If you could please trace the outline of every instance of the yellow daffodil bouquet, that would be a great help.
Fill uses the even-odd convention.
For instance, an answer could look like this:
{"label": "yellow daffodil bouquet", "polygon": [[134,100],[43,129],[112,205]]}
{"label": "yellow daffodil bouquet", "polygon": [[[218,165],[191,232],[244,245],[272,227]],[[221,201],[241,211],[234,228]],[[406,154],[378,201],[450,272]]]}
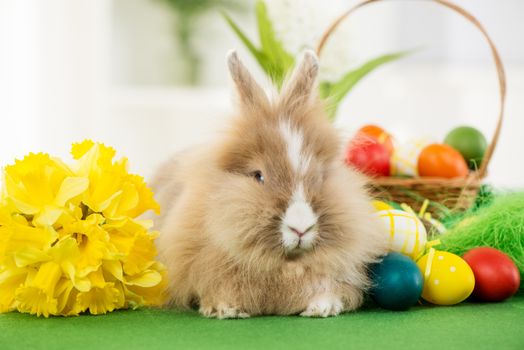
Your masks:
{"label": "yellow daffodil bouquet", "polygon": [[149,210],[159,213],[159,207],[142,177],[127,172],[127,158],[114,161],[115,149],[88,140],[72,146],[72,154],[75,162],[70,166],[47,154],[30,154],[4,169],[2,194],[0,200],[0,312],[17,311],[46,316],[53,315],[77,315],[81,313],[101,314],[122,308],[156,305],[161,304],[165,283],[164,267],[155,260],[156,254],[154,243],[156,233],[150,231],[152,225],[150,221],[136,219],[140,215]]}

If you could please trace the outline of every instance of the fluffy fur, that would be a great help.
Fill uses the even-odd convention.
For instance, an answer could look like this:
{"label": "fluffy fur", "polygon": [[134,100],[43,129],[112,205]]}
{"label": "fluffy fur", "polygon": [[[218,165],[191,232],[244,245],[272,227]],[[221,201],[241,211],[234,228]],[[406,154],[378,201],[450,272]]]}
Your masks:
{"label": "fluffy fur", "polygon": [[234,119],[228,134],[216,143],[195,148],[176,155],[159,169],[153,184],[163,213],[156,223],[161,233],[158,243],[161,261],[167,266],[169,281],[169,303],[181,308],[197,306],[202,314],[209,317],[238,318],[267,314],[315,316],[325,317],[356,309],[362,304],[364,292],[369,285],[366,267],[385,253],[384,234],[373,219],[370,201],[363,188],[364,179],[343,164],[339,137],[324,114],[323,107],[314,93],[318,64],[315,54],[308,51],[278,97],[270,101],[233,52],[228,56],[228,65],[239,96],[238,118]]}

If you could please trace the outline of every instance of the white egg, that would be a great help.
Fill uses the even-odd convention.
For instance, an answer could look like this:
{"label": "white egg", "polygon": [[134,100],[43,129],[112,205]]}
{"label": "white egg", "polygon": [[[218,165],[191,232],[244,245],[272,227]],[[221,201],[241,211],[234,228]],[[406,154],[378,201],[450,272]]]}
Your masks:
{"label": "white egg", "polygon": [[418,139],[414,139],[402,144],[396,145],[395,146],[393,154],[391,158],[391,171],[392,175],[403,176],[418,176],[418,157],[421,152],[427,145],[431,144],[431,140],[428,138],[420,138]]}

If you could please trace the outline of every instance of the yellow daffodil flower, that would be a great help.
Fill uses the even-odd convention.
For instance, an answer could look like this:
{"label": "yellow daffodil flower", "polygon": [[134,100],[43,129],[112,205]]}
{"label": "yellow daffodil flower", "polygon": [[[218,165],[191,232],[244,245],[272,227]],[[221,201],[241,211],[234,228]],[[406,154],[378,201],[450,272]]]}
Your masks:
{"label": "yellow daffodil flower", "polygon": [[53,225],[63,212],[66,203],[86,190],[90,181],[85,177],[78,177],[62,162],[47,155],[41,154],[30,154],[22,160],[16,161],[14,165],[5,167],[5,194],[7,198],[21,214],[33,216],[33,223],[38,226]]}
{"label": "yellow daffodil flower", "polygon": [[46,317],[50,315],[77,315],[81,313],[101,314],[122,308],[162,304],[167,283],[165,268],[155,260],[156,252],[154,240],[158,234],[150,231],[152,224],[147,221],[138,220],[137,216],[149,210],[159,213],[159,207],[142,177],[127,172],[127,159],[113,160],[116,154],[115,149],[88,140],[72,146],[72,155],[76,162],[70,166],[46,154],[31,154],[4,169],[4,185],[0,199],[0,313],[16,310]]}

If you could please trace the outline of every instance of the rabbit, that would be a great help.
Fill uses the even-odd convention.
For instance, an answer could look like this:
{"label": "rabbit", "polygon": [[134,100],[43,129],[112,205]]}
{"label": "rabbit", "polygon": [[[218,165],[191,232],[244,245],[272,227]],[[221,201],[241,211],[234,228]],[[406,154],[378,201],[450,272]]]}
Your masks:
{"label": "rabbit", "polygon": [[341,149],[341,139],[325,115],[324,107],[315,92],[318,69],[318,59],[313,51],[306,51],[290,78],[284,84],[278,97],[270,99],[254,80],[234,51],[228,54],[228,67],[238,95],[238,115],[225,135],[210,144],[198,146],[176,155],[160,167],[152,184],[163,213],[157,220],[159,258],[166,266],[169,283],[167,304],[179,308],[197,308],[203,316],[215,318],[244,318],[260,315],[297,315],[313,317],[327,317],[357,309],[363,302],[365,293],[369,286],[368,267],[386,253],[386,235],[373,217],[371,202],[364,188],[365,178],[344,164]]}

